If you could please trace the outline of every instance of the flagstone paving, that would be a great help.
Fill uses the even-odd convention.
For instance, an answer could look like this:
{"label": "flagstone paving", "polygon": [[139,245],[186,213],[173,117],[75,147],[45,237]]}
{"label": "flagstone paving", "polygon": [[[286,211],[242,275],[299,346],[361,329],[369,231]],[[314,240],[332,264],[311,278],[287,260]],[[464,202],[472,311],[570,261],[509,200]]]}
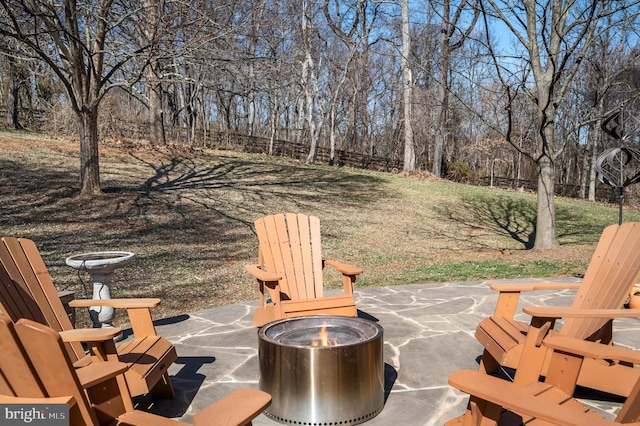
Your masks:
{"label": "flagstone paving", "polygon": [[[384,328],[384,349],[386,402],[382,413],[364,424],[371,426],[401,425],[405,426],[440,425],[464,411],[468,396],[448,386],[447,375],[461,369],[477,369],[482,348],[473,335],[476,325],[493,311],[498,295],[490,290],[488,282],[475,281],[438,284],[409,285],[378,288],[357,288],[355,294],[359,315],[377,322]],[[153,401],[143,398],[137,400],[141,408],[190,422],[194,413],[233,390],[242,387],[258,387],[259,372],[257,328],[251,323],[256,302],[215,308],[158,321],[157,332],[175,343],[179,358],[169,370],[177,397],[171,400]],[[524,292],[519,304],[518,313],[524,305],[562,306],[571,304],[575,290]],[[640,349],[640,319],[618,319],[614,324],[614,341],[621,346]],[[616,402],[582,399],[585,403],[613,415],[620,405]],[[252,422],[256,426],[267,426],[280,424],[262,414]],[[549,281],[576,282],[576,278],[512,280],[507,282],[532,282]],[[520,318],[527,320],[527,315],[520,313]]]}

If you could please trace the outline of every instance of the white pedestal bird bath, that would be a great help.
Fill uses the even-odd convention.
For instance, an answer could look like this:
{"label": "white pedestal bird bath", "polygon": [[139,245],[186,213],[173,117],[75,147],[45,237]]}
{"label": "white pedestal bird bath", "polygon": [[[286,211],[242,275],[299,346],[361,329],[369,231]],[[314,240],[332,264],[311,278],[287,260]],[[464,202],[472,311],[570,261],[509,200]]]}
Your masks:
{"label": "white pedestal bird bath", "polygon": [[[72,256],[66,258],[66,264],[71,267],[78,270],[87,272],[90,276],[93,286],[93,299],[111,299],[111,292],[110,287],[115,270],[123,267],[132,261],[135,256],[134,253],[121,251],[107,251],[105,252],[99,252],[85,253]],[[89,309],[89,314],[95,328],[106,327],[113,327],[112,322],[115,315],[115,308],[107,306],[91,306]]]}

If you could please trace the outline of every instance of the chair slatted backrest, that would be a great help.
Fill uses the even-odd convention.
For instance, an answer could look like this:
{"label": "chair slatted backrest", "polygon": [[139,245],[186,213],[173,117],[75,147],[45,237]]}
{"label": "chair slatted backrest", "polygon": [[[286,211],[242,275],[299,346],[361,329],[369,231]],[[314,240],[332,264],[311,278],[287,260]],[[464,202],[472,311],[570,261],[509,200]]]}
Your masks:
{"label": "chair slatted backrest", "polygon": [[[623,306],[626,296],[640,277],[640,223],[625,223],[619,226],[615,224],[605,228],[580,287],[573,302],[572,307],[580,309],[617,309]],[[561,329],[563,334],[578,338],[585,339],[589,338],[603,326],[609,320],[601,319],[568,318]]]}
{"label": "chair slatted backrest", "polygon": [[30,320],[22,319],[14,324],[8,317],[4,316],[0,318],[0,350],[2,354],[0,358],[0,394],[15,397],[36,398],[59,397],[73,397],[74,403],[70,408],[70,425],[98,425],[98,419],[90,405],[73,367],[59,334],[46,326]]}
{"label": "chair slatted backrest", "polygon": [[3,312],[8,315],[15,321],[21,318],[27,318],[32,319],[38,322],[46,322],[46,319],[21,276],[20,272],[16,266],[9,251],[4,243],[4,238],[0,242],[0,302],[3,307]]}
{"label": "chair slatted backrest", "polygon": [[[0,302],[6,309],[8,314],[14,322],[21,318],[29,319],[48,326],[57,331],[72,330],[73,326],[70,321],[47,269],[34,242],[27,239],[19,239],[12,237],[3,237],[0,241]],[[66,345],[71,357],[77,360],[83,357],[85,353],[81,344],[76,342]]]}
{"label": "chair slatted backrest", "polygon": [[6,316],[0,316],[0,394],[8,396],[36,397],[43,397],[46,395],[40,382],[31,367],[26,358],[21,345],[20,345],[11,319]]}
{"label": "chair slatted backrest", "polygon": [[320,223],[317,217],[300,214],[287,213],[263,217],[255,221],[255,227],[259,242],[259,262],[266,271],[282,274],[283,278],[280,283],[282,290],[290,300],[317,298],[323,297],[322,263]]}

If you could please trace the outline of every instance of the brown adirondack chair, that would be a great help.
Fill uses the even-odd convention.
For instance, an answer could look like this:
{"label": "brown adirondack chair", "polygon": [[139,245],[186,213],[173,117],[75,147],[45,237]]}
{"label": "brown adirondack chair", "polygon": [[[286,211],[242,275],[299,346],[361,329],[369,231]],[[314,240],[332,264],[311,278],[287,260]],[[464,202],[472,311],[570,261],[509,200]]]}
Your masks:
{"label": "brown adirondack chair", "polygon": [[[0,309],[14,321],[25,318],[44,324],[59,332],[74,329],[60,300],[51,278],[35,244],[31,240],[5,237],[0,240]],[[156,335],[149,309],[157,306],[161,299],[123,299],[93,300],[73,300],[71,304],[76,307],[102,306],[107,305],[127,310],[134,335],[134,339],[129,339],[116,346],[119,360],[126,363],[129,367],[125,375],[130,392],[134,396],[150,393],[157,397],[173,397],[174,393],[167,370],[177,357],[175,347],[167,340]],[[67,349],[76,366],[84,366],[91,362],[80,342],[66,342]]]}
{"label": "brown adirondack chair", "polygon": [[[247,270],[258,282],[260,295],[259,304],[254,315],[254,325],[260,326],[277,319],[308,315],[325,314],[349,316],[356,316],[357,312],[353,295],[353,286],[357,276],[362,273],[362,269],[332,260],[323,260],[321,253],[321,242],[320,223],[318,217],[288,213],[263,217],[255,221],[255,228],[259,243],[258,264],[244,266]],[[323,292],[323,268],[329,264],[342,274],[344,294],[324,297]]]}
{"label": "brown adirondack chair", "polygon": [[579,426],[640,425],[640,381],[635,382],[629,395],[614,421],[604,418],[589,409],[582,403],[571,397],[573,385],[576,381],[580,371],[586,367],[586,359],[597,359],[603,363],[620,362],[635,364],[640,363],[640,352],[558,335],[547,337],[542,343],[552,351],[547,375],[544,382],[535,381],[527,384],[520,384],[508,381],[476,371],[466,370],[459,371],[449,376],[449,384],[471,395],[465,414],[446,422],[446,426],[465,425],[535,425],[542,424],[546,425]]}
{"label": "brown adirondack chair", "polygon": [[[74,341],[91,339],[92,348],[113,339],[113,329],[89,329],[58,333],[51,328],[30,320],[22,319],[15,324],[7,317],[0,315],[0,404],[67,404],[69,408],[69,424],[74,426],[121,425],[177,426],[186,424],[127,407],[129,397],[127,387],[117,380],[128,368],[127,363],[97,360],[89,366],[78,369],[74,368],[62,338],[70,338]],[[271,398],[269,394],[258,390],[244,388],[232,393],[194,415],[195,425],[247,425],[270,404]]]}
{"label": "brown adirondack chair", "polygon": [[[616,310],[622,307],[631,288],[640,276],[640,222],[608,226],[603,232],[581,284],[566,287],[578,288],[572,307],[561,307],[527,308],[524,312],[533,315],[530,324],[513,320],[520,292],[535,290],[565,288],[563,284],[548,283],[542,284],[495,284],[490,287],[500,293],[494,315],[484,320],[478,325],[475,335],[484,348],[480,368],[480,372],[495,373],[500,366],[519,369],[525,364],[528,371],[518,371],[515,377],[522,384],[537,381],[539,373],[545,374],[548,367],[550,351],[540,344],[548,332],[553,329],[556,319],[565,319],[558,332],[565,336],[608,344],[612,344],[612,319],[614,315],[626,315]],[[610,369],[605,363],[587,358],[577,381],[579,385],[623,396],[628,395],[640,374],[639,370],[622,364]]]}

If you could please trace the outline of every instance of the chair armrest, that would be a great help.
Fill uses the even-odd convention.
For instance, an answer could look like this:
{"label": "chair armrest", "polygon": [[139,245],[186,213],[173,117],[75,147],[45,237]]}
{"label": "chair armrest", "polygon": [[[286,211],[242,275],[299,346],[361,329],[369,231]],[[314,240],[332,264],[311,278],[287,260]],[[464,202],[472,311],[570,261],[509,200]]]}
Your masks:
{"label": "chair armrest", "polygon": [[541,283],[496,283],[490,284],[490,288],[495,291],[502,292],[518,292],[544,290],[578,289],[582,283],[566,283],[544,282]]}
{"label": "chair armrest", "polygon": [[640,317],[640,309],[576,309],[569,307],[535,306],[527,306],[523,308],[523,312],[534,317],[543,318],[613,318],[636,317]]}
{"label": "chair armrest", "polygon": [[[68,342],[79,342],[86,343],[89,348],[89,354],[91,362],[98,361],[101,363],[105,361],[114,362],[118,362],[118,355],[113,338],[121,333],[121,329],[117,327],[111,328],[94,328],[67,330],[59,333],[63,341]],[[87,368],[88,365],[94,365],[89,363],[89,359],[85,357],[78,360],[74,365],[77,368]]]}
{"label": "chair armrest", "polygon": [[155,308],[161,303],[161,299],[157,298],[135,298],[133,299],[76,299],[70,302],[68,306],[75,307],[106,306],[117,308],[131,309],[138,308]]}
{"label": "chair armrest", "polygon": [[614,360],[632,363],[633,364],[640,364],[640,352],[616,346],[609,345],[568,337],[557,334],[544,339],[543,344],[548,347],[568,353],[584,356],[590,358],[602,360]]}
{"label": "chair armrest", "polygon": [[[256,389],[242,388],[233,392],[205,408],[194,415],[194,422],[196,426],[215,425],[220,423],[241,425],[248,424],[256,417],[264,411],[271,403],[272,397],[267,393]],[[220,421],[224,418],[224,422]]]}
{"label": "chair armrest", "polygon": [[187,426],[188,424],[147,412],[138,410],[134,410],[120,415],[116,420],[115,426],[147,426],[151,425],[156,426]]}
{"label": "chair armrest", "polygon": [[0,404],[65,404],[71,407],[76,404],[74,396],[48,397],[24,397],[12,396],[0,394]]}
{"label": "chair armrest", "polygon": [[[271,395],[256,389],[243,388],[233,392],[203,409],[193,416],[195,426],[240,425],[250,425],[252,420],[271,404]],[[155,426],[174,426],[187,424],[155,415],[151,413],[136,410],[122,414],[118,418],[118,425],[125,424],[129,426],[147,426],[151,424]]]}
{"label": "chair armrest", "polygon": [[581,283],[566,283],[544,282],[542,283],[495,283],[490,285],[491,289],[500,293],[496,305],[494,316],[501,316],[506,318],[513,319],[514,317],[521,292],[540,290],[578,289]]}
{"label": "chair armrest", "polygon": [[156,307],[160,304],[161,299],[157,298],[140,298],[138,299],[79,299],[71,302],[70,306],[75,307],[108,306],[115,308],[119,308],[126,309],[131,325],[133,332],[136,337],[147,336],[156,336],[150,309]]}
{"label": "chair armrest", "polygon": [[121,329],[118,327],[113,327],[111,328],[97,328],[77,329],[61,331],[59,333],[63,341],[68,342],[99,342],[111,340],[115,337],[121,334]]}
{"label": "chair armrest", "polygon": [[553,424],[572,426],[613,426],[619,424],[589,412],[585,413],[577,410],[569,404],[566,406],[535,397],[527,387],[513,383],[509,381],[471,370],[463,370],[452,374],[449,378],[449,384],[454,387],[483,400],[490,402],[522,415],[535,417]]}
{"label": "chair armrest", "polygon": [[344,275],[349,275],[349,276],[362,274],[363,270],[360,268],[350,265],[345,264],[334,260],[323,260],[323,266],[328,265],[333,267],[337,270]]}
{"label": "chair armrest", "polygon": [[261,281],[268,282],[276,282],[282,279],[282,276],[279,274],[263,271],[259,265],[255,264],[245,265],[245,270],[255,278]]}
{"label": "chair armrest", "polygon": [[122,362],[108,361],[103,362],[97,362],[75,370],[77,376],[84,389],[87,389],[126,372],[129,368],[128,364]]}
{"label": "chair armrest", "polygon": [[361,274],[364,271],[360,268],[342,263],[334,260],[322,260],[322,268],[324,269],[325,265],[329,265],[335,268],[338,272],[342,273],[342,279],[344,291],[344,294],[353,297],[353,290],[357,275]]}

